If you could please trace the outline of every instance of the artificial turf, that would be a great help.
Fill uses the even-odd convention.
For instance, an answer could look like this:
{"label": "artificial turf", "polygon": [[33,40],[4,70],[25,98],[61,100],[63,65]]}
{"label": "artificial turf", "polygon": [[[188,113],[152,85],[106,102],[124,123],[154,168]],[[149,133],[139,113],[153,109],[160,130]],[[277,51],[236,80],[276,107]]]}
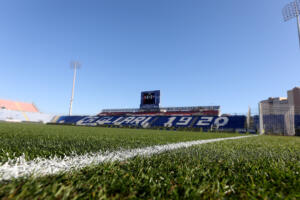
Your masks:
{"label": "artificial turf", "polygon": [[62,157],[76,154],[79,155],[101,151],[112,151],[124,149],[129,149],[149,146],[187,141],[236,136],[238,135],[236,134],[221,133],[223,134],[213,133],[187,132],[179,131],[166,131],[160,130],[138,129],[112,128],[90,127],[66,126],[53,125],[33,124],[5,123],[0,123],[0,163],[4,163],[11,159],[13,159],[24,155],[26,160],[31,160],[38,157],[43,158],[49,158],[55,156]]}
{"label": "artificial turf", "polygon": [[[32,177],[13,180],[0,183],[0,199],[131,199],[300,199],[300,137],[261,136],[249,138],[205,144],[188,148],[184,148],[147,157],[139,157],[120,162],[103,163],[97,166],[87,167],[79,171],[75,171],[37,178]],[[164,138],[178,138],[176,139],[165,139],[165,143],[192,139],[194,134],[204,134],[202,133],[191,133],[190,139],[186,139],[187,132],[161,132],[162,136],[158,140],[154,139],[156,133],[149,130],[114,129],[98,129],[102,130],[112,130],[121,141],[129,143],[132,138],[127,136],[132,130],[144,135],[141,140],[138,136],[133,136],[143,145],[144,140],[156,144]],[[98,128],[80,127],[67,127],[82,133],[89,133]],[[77,140],[83,138],[78,136]],[[120,142],[115,145],[123,144]],[[48,128],[52,130],[53,126]]]}

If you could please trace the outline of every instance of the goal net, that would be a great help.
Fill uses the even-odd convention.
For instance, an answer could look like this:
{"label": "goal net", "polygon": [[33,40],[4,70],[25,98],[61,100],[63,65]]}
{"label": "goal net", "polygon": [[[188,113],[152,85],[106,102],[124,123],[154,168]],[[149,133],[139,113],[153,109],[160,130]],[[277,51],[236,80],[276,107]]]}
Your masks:
{"label": "goal net", "polygon": [[287,104],[285,106],[284,104],[280,105],[272,105],[268,104],[260,103],[259,108],[259,120],[260,134],[274,134],[291,136],[295,135],[295,107]]}

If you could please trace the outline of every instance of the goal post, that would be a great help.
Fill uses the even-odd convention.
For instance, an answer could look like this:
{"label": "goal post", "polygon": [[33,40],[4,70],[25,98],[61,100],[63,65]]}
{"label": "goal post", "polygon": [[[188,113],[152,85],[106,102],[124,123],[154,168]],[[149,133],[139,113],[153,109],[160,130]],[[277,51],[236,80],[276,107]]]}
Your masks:
{"label": "goal post", "polygon": [[262,107],[262,103],[259,103],[259,131],[260,135],[263,135],[264,133],[263,116]]}
{"label": "goal post", "polygon": [[259,103],[259,124],[260,134],[273,134],[289,136],[294,136],[295,134],[295,107],[287,104],[285,105],[273,105],[261,103]]}

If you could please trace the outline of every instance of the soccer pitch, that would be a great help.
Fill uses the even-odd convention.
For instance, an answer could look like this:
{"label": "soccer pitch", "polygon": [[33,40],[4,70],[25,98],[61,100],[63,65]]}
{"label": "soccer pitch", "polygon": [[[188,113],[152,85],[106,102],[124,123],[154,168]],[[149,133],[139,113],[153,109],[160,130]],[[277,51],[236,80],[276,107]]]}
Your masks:
{"label": "soccer pitch", "polygon": [[237,134],[166,131],[137,129],[61,126],[32,124],[18,124],[0,123],[0,199],[63,199],[137,199],[221,199],[225,198],[252,199],[256,198],[279,199],[285,198],[294,199],[300,198],[300,137],[244,136]]}

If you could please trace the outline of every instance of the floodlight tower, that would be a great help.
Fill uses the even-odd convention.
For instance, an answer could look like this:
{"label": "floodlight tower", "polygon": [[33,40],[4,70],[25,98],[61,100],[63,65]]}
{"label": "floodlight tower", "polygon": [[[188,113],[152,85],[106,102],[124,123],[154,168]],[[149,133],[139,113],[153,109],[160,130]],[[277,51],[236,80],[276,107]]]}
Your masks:
{"label": "floodlight tower", "polygon": [[71,117],[72,113],[72,106],[74,97],[74,93],[76,78],[77,68],[78,70],[81,66],[81,65],[78,61],[75,61],[71,62],[71,68],[75,69],[74,70],[73,82],[72,93],[70,103],[69,114]]}
{"label": "floodlight tower", "polygon": [[282,11],[284,19],[284,21],[287,21],[293,18],[297,18],[298,33],[299,41],[299,48],[300,46],[300,22],[299,18],[300,10],[300,0],[296,0],[293,2],[291,2],[284,7]]}

